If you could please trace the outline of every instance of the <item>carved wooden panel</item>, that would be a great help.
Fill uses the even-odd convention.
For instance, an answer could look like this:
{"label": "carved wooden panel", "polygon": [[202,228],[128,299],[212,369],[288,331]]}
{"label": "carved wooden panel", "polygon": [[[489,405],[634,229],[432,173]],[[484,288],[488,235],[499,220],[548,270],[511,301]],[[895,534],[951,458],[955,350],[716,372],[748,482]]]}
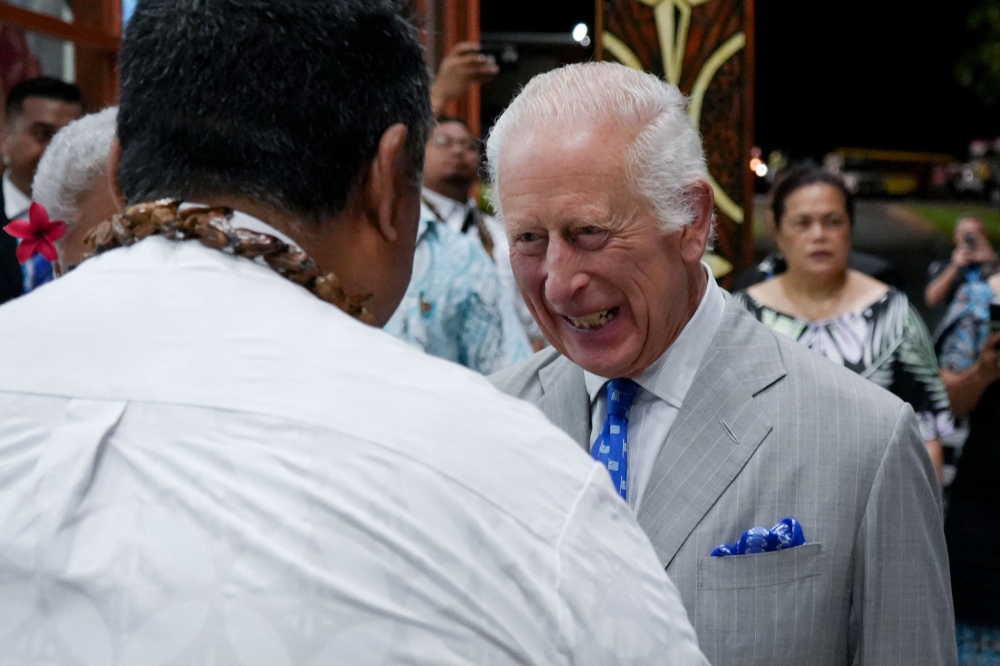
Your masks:
{"label": "carved wooden panel", "polygon": [[597,0],[598,34],[598,59],[608,59],[656,74],[679,87],[691,99],[689,114],[703,136],[711,183],[715,191],[718,217],[716,254],[735,269],[727,278],[751,264],[753,253],[753,176],[748,167],[753,138],[754,31],[753,0]]}

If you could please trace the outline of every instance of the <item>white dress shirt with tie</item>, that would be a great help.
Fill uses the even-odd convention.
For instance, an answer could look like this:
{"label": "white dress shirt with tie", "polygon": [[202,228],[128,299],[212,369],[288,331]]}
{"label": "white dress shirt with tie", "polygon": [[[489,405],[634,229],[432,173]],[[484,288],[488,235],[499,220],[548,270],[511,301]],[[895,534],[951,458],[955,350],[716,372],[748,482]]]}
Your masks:
{"label": "white dress shirt with tie", "polygon": [[[722,319],[725,303],[721,288],[716,283],[709,268],[705,265],[708,281],[705,293],[695,313],[666,352],[634,380],[641,387],[632,402],[628,426],[628,504],[638,513],[655,460],[672,426],[700,364]],[[603,388],[610,379],[585,371],[585,381],[590,396],[592,421],[591,447],[600,434],[606,415],[606,397]]]}
{"label": "white dress shirt with tie", "polygon": [[[607,472],[529,404],[502,395],[476,373],[425,354],[379,330],[362,324],[265,266],[200,245],[153,237],[90,259],[66,275],[0,308],[0,337],[8,350],[0,359],[0,664],[327,666],[331,664],[647,664],[706,665],[679,598],[642,530],[607,482]],[[265,223],[237,213],[234,226],[275,234]]]}

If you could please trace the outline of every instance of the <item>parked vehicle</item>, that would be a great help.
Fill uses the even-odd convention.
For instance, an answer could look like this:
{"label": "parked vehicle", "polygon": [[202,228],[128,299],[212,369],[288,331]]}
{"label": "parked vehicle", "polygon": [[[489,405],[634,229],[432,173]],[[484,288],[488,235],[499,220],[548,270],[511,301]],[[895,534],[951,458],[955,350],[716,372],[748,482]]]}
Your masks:
{"label": "parked vehicle", "polygon": [[943,154],[852,148],[840,148],[825,156],[824,166],[829,172],[841,175],[849,191],[853,194],[864,196],[923,196],[933,193],[935,181],[941,181],[940,168],[945,168],[956,162],[952,156]]}

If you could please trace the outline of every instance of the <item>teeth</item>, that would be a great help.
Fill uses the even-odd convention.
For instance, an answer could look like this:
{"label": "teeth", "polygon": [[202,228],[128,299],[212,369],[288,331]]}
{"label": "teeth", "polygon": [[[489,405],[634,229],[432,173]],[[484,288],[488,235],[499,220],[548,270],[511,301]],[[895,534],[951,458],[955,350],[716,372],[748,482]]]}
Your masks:
{"label": "teeth", "polygon": [[571,324],[577,328],[588,330],[600,327],[614,320],[617,313],[617,308],[611,309],[586,315],[582,317],[565,317]]}

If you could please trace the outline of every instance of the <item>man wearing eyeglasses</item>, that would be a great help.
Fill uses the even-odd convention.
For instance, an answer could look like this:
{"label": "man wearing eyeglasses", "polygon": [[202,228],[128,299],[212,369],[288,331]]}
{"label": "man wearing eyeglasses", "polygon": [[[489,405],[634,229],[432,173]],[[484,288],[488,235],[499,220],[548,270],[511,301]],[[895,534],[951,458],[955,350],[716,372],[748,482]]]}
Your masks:
{"label": "man wearing eyeglasses", "polygon": [[536,352],[545,344],[541,331],[528,310],[520,294],[511,268],[506,230],[500,222],[491,216],[482,214],[476,200],[469,195],[477,179],[480,160],[479,142],[461,119],[449,116],[439,116],[438,123],[427,145],[422,196],[422,216],[441,220],[451,229],[467,235],[479,242],[494,261],[506,301],[505,314],[512,321],[507,323],[510,328],[523,328]]}
{"label": "man wearing eyeglasses", "polygon": [[[453,361],[484,374],[496,372],[530,356],[532,349],[511,299],[511,288],[516,290],[509,262],[509,248],[502,227],[491,218],[480,215],[477,203],[469,195],[477,174],[479,154],[477,141],[458,118],[443,117],[427,143],[421,213],[411,280],[404,298],[384,330],[435,356]],[[500,272],[500,262],[495,266],[491,256],[502,259],[507,275]]]}

